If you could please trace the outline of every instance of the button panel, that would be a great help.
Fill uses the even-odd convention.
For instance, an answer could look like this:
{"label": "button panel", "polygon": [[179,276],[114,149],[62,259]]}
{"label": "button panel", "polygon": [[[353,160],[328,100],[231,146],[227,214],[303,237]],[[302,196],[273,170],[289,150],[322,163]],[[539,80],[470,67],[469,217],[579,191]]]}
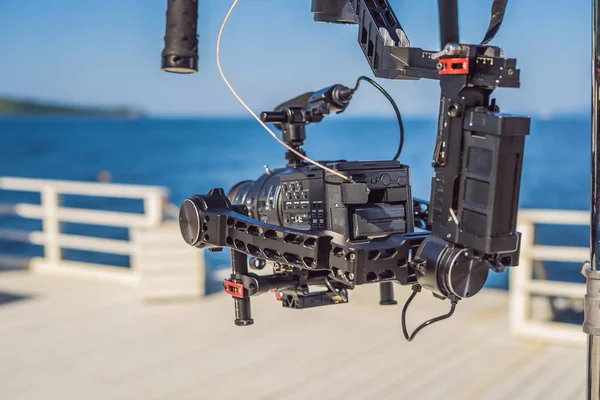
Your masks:
{"label": "button panel", "polygon": [[325,229],[325,218],[324,203],[322,197],[322,189],[318,190],[317,186],[319,182],[314,180],[292,181],[282,182],[281,189],[281,193],[283,205],[283,217],[285,226],[301,229],[312,229],[316,230]]}

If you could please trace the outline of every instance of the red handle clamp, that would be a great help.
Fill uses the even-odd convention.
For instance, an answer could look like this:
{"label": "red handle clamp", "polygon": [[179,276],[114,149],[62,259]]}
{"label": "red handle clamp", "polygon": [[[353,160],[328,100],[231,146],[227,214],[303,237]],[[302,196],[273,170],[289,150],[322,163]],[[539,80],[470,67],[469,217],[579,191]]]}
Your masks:
{"label": "red handle clamp", "polygon": [[469,58],[451,58],[449,59],[440,59],[439,62],[441,66],[439,73],[441,75],[452,75],[469,74]]}
{"label": "red handle clamp", "polygon": [[241,298],[245,297],[244,296],[244,288],[243,284],[239,283],[235,283],[231,281],[227,280],[224,280],[224,292],[234,297]]}

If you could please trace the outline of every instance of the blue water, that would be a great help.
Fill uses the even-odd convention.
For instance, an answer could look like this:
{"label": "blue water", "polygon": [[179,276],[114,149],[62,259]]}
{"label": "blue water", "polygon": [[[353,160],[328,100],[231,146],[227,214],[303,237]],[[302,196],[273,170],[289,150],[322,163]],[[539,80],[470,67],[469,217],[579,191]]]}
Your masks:
{"label": "blue water", "polygon": [[[0,119],[0,176],[8,176],[89,181],[95,181],[99,171],[110,171],[114,183],[122,183],[165,186],[171,189],[171,201],[178,204],[192,194],[205,192],[214,187],[230,188],[237,181],[256,178],[263,173],[263,164],[278,168],[284,164],[282,148],[254,121],[245,119],[144,119],[140,120],[48,119],[35,118],[31,119]],[[586,119],[566,118],[548,121],[532,120],[532,135],[527,139],[520,204],[522,208],[539,208],[589,210],[590,152],[590,121]],[[395,152],[398,138],[396,122],[392,120],[346,119],[331,119],[309,129],[306,150],[315,159],[379,160],[391,158]],[[428,198],[432,170],[430,166],[436,131],[436,120],[406,120],[406,143],[401,161],[412,166],[414,196]],[[590,237],[586,227],[554,228],[541,226],[539,240],[547,244],[587,246]],[[142,209],[140,203],[132,201],[119,201],[72,196],[65,199],[67,205],[134,211]],[[65,228],[68,232],[126,239],[127,230],[116,228],[93,229],[77,224],[68,224]],[[551,264],[550,278],[582,282],[578,264]],[[127,265],[127,258],[70,250],[67,254],[70,259],[91,259],[95,262]],[[24,244],[0,242],[0,251],[29,254],[41,253],[41,249]],[[15,227],[39,229],[39,222],[18,220],[0,217],[0,228]],[[39,196],[23,193],[0,193],[0,201],[17,201],[39,202]],[[213,269],[227,264],[227,252],[207,255]],[[492,275],[487,286],[507,287],[507,273]]]}

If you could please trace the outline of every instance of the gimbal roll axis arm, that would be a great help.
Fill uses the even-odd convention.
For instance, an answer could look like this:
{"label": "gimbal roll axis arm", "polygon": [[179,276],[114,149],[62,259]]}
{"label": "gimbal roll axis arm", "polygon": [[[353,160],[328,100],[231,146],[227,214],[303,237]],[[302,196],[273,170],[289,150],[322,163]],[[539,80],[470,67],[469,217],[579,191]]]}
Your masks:
{"label": "gimbal roll axis arm", "polygon": [[[420,247],[412,263],[420,283],[439,296],[452,298],[469,297],[470,292],[460,293],[444,284],[446,272],[460,264],[468,272],[465,279],[472,273],[477,275],[490,268],[499,270],[518,264],[520,235],[516,230],[516,223],[524,143],[524,138],[529,132],[530,121],[528,117],[501,114],[491,95],[496,87],[519,87],[519,71],[516,67],[516,59],[504,58],[502,49],[486,45],[498,30],[502,21],[507,0],[494,0],[490,26],[481,45],[469,45],[451,42],[458,39],[457,7],[455,1],[440,0],[440,20],[443,51],[435,52],[412,48],[388,0],[350,0],[338,3],[339,11],[344,13],[343,23],[349,23],[349,13],[353,14],[359,33],[359,43],[374,74],[379,77],[390,79],[435,79],[440,81],[441,97],[438,130],[432,165],[435,170],[431,193],[429,220],[432,227],[431,234]],[[337,21],[331,8],[328,23]],[[313,0],[313,10],[318,9],[319,0]]]}

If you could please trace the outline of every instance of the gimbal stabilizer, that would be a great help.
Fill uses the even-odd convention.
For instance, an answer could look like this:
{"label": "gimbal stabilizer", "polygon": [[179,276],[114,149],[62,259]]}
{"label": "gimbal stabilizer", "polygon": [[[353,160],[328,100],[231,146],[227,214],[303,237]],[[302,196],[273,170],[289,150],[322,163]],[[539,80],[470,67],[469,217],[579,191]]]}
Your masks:
{"label": "gimbal stabilizer", "polygon": [[[183,235],[188,244],[215,250],[231,246],[233,269],[232,278],[225,282],[225,290],[235,299],[236,325],[252,324],[249,297],[270,290],[284,295],[284,305],[301,308],[347,301],[347,290],[364,283],[395,281],[405,285],[412,284],[415,291],[425,288],[441,299],[449,298],[454,306],[459,299],[473,296],[483,287],[490,269],[497,271],[518,264],[520,235],[515,231],[525,135],[529,133],[529,117],[501,114],[490,94],[498,87],[519,87],[519,74],[515,59],[505,58],[502,49],[488,45],[500,26],[507,0],[495,0],[489,29],[482,43],[477,45],[459,44],[456,0],[440,0],[440,15],[443,50],[434,52],[412,47],[388,0],[313,0],[313,11],[317,21],[358,25],[358,41],[375,76],[388,79],[435,79],[440,81],[441,95],[438,131],[433,157],[435,176],[432,182],[428,220],[420,225],[430,228],[430,232],[414,232],[415,221],[408,168],[394,161],[378,161],[374,164],[356,163],[337,163],[330,166],[345,180],[309,166],[288,154],[288,167],[301,168],[278,176],[261,204],[249,189],[243,203],[232,204],[222,189],[213,189],[209,195],[192,196],[181,207],[180,222]],[[331,87],[316,108],[309,102],[300,107],[298,98],[272,113],[263,113],[262,120],[284,125],[284,138],[298,148],[305,139],[305,123],[320,121],[319,106],[334,103],[343,110],[352,95],[346,89]],[[189,10],[190,0],[171,0],[163,65],[167,71],[192,72],[197,62],[193,55],[194,28],[174,10]],[[277,263],[280,269],[273,275],[261,277],[248,273],[247,255]],[[317,200],[311,178],[319,182],[326,196]],[[289,219],[279,224],[269,223],[268,213]],[[308,296],[309,286],[326,286],[325,291]],[[260,184],[266,190],[265,182],[276,178],[267,176]]]}

